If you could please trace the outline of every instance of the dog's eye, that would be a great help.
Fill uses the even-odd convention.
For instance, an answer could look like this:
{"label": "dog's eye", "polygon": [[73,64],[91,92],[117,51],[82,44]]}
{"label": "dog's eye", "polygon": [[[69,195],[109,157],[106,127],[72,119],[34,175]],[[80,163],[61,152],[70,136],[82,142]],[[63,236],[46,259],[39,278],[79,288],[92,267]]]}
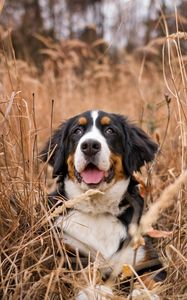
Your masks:
{"label": "dog's eye", "polygon": [[113,128],[109,127],[107,129],[106,127],[105,133],[109,135],[116,133],[115,132]]}
{"label": "dog's eye", "polygon": [[73,133],[76,135],[80,135],[78,136],[82,135],[83,131],[83,129],[79,127],[80,128],[76,128]]}

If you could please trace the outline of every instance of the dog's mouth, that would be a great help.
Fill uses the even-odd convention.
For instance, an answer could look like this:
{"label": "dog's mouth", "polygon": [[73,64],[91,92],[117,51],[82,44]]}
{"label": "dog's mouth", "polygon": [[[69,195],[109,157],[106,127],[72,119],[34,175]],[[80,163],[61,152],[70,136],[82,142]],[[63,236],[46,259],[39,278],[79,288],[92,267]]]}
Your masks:
{"label": "dog's mouth", "polygon": [[112,179],[114,175],[114,170],[112,166],[109,171],[105,171],[101,170],[96,166],[92,163],[89,163],[81,173],[78,173],[75,169],[75,175],[79,183],[80,183],[83,181],[85,184],[94,186],[98,185],[103,182],[105,182],[109,183]]}

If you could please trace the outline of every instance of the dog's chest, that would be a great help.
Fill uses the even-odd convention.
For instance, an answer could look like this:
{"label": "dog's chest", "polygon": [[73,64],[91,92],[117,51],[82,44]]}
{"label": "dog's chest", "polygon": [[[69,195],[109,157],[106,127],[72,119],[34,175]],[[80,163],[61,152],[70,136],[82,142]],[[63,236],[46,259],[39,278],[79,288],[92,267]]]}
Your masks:
{"label": "dog's chest", "polygon": [[[93,213],[96,215],[105,215],[105,217],[107,213],[111,215],[118,215],[122,211],[120,210],[125,210],[125,207],[122,208],[124,209],[120,209],[119,205],[128,187],[130,179],[128,177],[127,179],[123,179],[118,181],[114,183],[109,187],[107,187],[106,191],[105,189],[101,190],[103,193],[103,195],[95,196],[88,199],[83,200],[74,206],[77,210],[82,212],[87,213],[88,219]],[[84,190],[81,190],[81,189],[77,183],[67,178],[66,177],[65,183],[65,187],[66,197],[69,199],[73,199],[82,194]]]}
{"label": "dog's chest", "polygon": [[85,244],[92,249],[101,253],[104,258],[110,258],[119,248],[121,241],[127,237],[127,232],[125,227],[116,217],[109,214],[105,214],[93,215],[89,213],[85,213],[77,210],[73,210],[66,216],[56,221],[63,231],[63,232]]}

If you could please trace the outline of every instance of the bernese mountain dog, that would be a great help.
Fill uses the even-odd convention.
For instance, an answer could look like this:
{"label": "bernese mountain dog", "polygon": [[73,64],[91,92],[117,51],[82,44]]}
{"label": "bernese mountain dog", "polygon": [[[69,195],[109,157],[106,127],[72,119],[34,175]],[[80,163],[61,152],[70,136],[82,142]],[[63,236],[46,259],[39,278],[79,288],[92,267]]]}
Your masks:
{"label": "bernese mountain dog", "polygon": [[[85,112],[71,118],[65,122],[55,131],[42,152],[42,160],[48,162],[53,168],[53,177],[58,177],[56,190],[49,197],[49,201],[54,204],[59,195],[64,200],[72,199],[91,189],[96,189],[101,192],[95,197],[88,197],[75,205],[73,209],[68,209],[66,215],[58,217],[54,224],[63,231],[64,243],[74,249],[78,249],[81,254],[94,257],[94,253],[100,255],[105,262],[105,267],[100,268],[104,279],[119,277],[124,265],[134,265],[134,250],[131,243],[132,238],[129,233],[129,225],[133,222],[139,223],[143,211],[144,201],[139,191],[138,184],[133,175],[134,171],[139,171],[144,164],[153,160],[159,146],[150,139],[146,133],[135,125],[129,122],[127,118],[117,114],[94,110]],[[135,269],[141,275],[150,271],[154,271],[150,277],[155,282],[162,280],[165,276],[165,271],[159,269],[163,267],[149,238],[145,238],[145,245],[140,246],[136,252]],[[94,299],[95,291],[103,291],[112,296],[112,291],[107,287],[98,286],[93,292],[88,288],[80,292],[75,299]],[[98,299],[108,299],[106,295]],[[147,261],[151,261],[150,265],[145,263]]]}

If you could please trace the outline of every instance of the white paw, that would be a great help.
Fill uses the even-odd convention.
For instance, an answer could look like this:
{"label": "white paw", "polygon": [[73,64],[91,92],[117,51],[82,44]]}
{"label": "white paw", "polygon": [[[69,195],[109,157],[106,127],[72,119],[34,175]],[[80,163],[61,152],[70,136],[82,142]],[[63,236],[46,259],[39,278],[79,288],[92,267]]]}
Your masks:
{"label": "white paw", "polygon": [[76,295],[76,300],[104,300],[111,299],[111,297],[113,294],[111,288],[108,287],[103,285],[96,285],[95,287],[91,286],[90,286],[79,292],[77,296]]}
{"label": "white paw", "polygon": [[[151,294],[150,290],[149,292],[150,296],[149,298],[147,294],[143,289],[134,289],[131,294],[132,299],[139,300],[137,299],[145,300],[143,299],[147,300],[146,299],[156,300],[160,300],[160,297],[156,294]],[[128,299],[130,299],[130,295],[129,294]]]}

